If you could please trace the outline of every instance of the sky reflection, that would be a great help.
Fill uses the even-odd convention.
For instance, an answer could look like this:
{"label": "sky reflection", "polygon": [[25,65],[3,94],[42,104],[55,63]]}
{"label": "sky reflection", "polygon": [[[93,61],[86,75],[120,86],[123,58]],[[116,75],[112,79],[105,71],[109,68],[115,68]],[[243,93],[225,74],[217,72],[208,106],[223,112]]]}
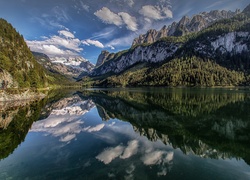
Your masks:
{"label": "sky reflection", "polygon": [[[5,179],[9,178],[16,179],[20,177],[23,179],[47,179],[65,177],[65,179],[161,179],[169,178],[174,179],[196,178],[201,180],[205,177],[212,179],[219,177],[226,179],[243,179],[249,176],[249,166],[241,159],[231,158],[228,156],[208,156],[216,158],[208,158],[202,154],[212,151],[218,154],[226,154],[207,144],[199,140],[199,146],[196,146],[196,141],[192,141],[192,136],[186,136],[178,133],[173,135],[160,133],[157,129],[154,129],[148,121],[148,126],[138,125],[132,123],[110,118],[108,121],[102,118],[103,112],[110,116],[111,112],[109,112],[104,105],[102,113],[94,102],[94,100],[82,99],[77,95],[74,96],[65,98],[51,105],[46,107],[51,110],[47,118],[33,123],[32,127],[25,140],[13,154],[0,162],[0,179]],[[142,113],[146,112],[150,113],[152,109],[148,111],[145,108]],[[138,108],[137,114],[141,113]],[[111,116],[114,117],[122,117],[123,116]],[[105,99],[101,99],[106,103]],[[181,149],[185,148],[185,152]]]}

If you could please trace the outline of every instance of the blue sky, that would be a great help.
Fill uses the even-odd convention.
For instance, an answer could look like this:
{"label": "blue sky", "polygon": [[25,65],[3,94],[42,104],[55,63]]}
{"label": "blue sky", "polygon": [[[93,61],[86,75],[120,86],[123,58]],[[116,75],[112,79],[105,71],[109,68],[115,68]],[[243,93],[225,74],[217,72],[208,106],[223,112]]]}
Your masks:
{"label": "blue sky", "polygon": [[32,50],[45,53],[51,57],[56,56],[75,56],[79,55],[89,60],[93,63],[96,63],[97,58],[102,50],[107,50],[111,52],[116,52],[130,47],[134,38],[150,29],[159,29],[164,25],[168,25],[174,21],[178,21],[182,16],[186,15],[191,16],[200,12],[221,9],[236,11],[237,8],[243,10],[250,2],[250,0],[158,0],[40,0],[0,0],[0,18],[4,18],[14,26],[19,33],[23,35],[27,43]]}

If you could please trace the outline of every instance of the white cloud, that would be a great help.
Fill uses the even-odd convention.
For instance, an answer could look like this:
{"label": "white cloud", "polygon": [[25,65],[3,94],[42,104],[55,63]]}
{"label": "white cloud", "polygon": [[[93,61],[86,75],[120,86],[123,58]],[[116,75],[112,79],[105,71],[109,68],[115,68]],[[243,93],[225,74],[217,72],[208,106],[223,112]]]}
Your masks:
{"label": "white cloud", "polygon": [[134,4],[134,1],[132,0],[125,0],[125,4],[126,2],[131,8]]}
{"label": "white cloud", "polygon": [[84,129],[84,131],[91,132],[95,132],[99,131],[104,128],[105,124],[100,124],[94,127],[88,127]]}
{"label": "white cloud", "polygon": [[[64,51],[58,48],[54,45],[42,45],[42,49],[47,53],[45,54],[52,54],[63,55],[64,53]],[[32,47],[31,48],[32,50]]]}
{"label": "white cloud", "polygon": [[138,149],[138,142],[137,140],[133,140],[133,141],[128,142],[128,146],[124,151],[121,157],[119,158],[123,159],[126,159],[137,153]]}
{"label": "white cloud", "polygon": [[75,138],[76,136],[76,134],[69,134],[64,137],[61,137],[60,140],[62,142],[69,142]]}
{"label": "white cloud", "polygon": [[157,151],[152,151],[147,153],[142,159],[143,163],[146,165],[150,165],[163,164],[168,163],[173,160],[173,155],[174,155],[172,151],[170,152],[155,150]]}
{"label": "white cloud", "polygon": [[58,31],[58,35],[54,35],[49,37],[42,37],[42,40],[38,41],[32,41],[26,40],[27,43],[31,50],[34,51],[44,53],[51,57],[58,56],[77,56],[83,49],[82,47],[81,49],[82,42],[77,38],[75,38],[74,34],[67,29],[66,28],[63,30]]}
{"label": "white cloud", "polygon": [[172,12],[168,7],[164,7],[148,5],[143,6],[142,9],[138,12],[141,14],[145,17],[148,18],[155,20],[160,20],[168,18],[172,18],[173,17]]}
{"label": "white cloud", "polygon": [[114,24],[118,26],[122,25],[123,23],[122,18],[118,15],[111,11],[106,7],[103,7],[103,8],[95,12],[94,14],[100,19],[104,22],[108,24]]}
{"label": "white cloud", "polygon": [[94,14],[105,23],[109,24],[113,24],[117,26],[121,26],[125,24],[128,30],[134,31],[138,30],[138,27],[136,18],[132,16],[125,12],[120,12],[117,14],[113,12],[106,7],[103,7],[103,8],[95,12]]}
{"label": "white cloud", "polygon": [[100,154],[97,156],[96,157],[97,159],[105,164],[109,164],[113,160],[121,155],[124,149],[124,147],[120,145],[119,145],[114,148],[109,148],[105,150]]}
{"label": "white cloud", "polygon": [[115,48],[115,47],[111,45],[107,45],[107,47],[108,47],[112,50],[116,49]]}
{"label": "white cloud", "polygon": [[[53,107],[55,108],[51,113],[49,117],[43,120],[34,123],[32,126],[31,132],[44,132],[48,135],[51,135],[59,138],[59,141],[69,143],[71,140],[75,139],[76,135],[85,130],[82,126],[84,122],[78,119],[86,113],[93,107],[94,107],[94,103],[91,101],[81,101],[76,104],[70,104],[72,100],[73,103],[75,99],[76,100],[79,100],[79,97],[75,96],[77,97],[69,98],[65,98],[60,101],[56,104],[54,105],[58,107],[58,108]],[[92,130],[96,130],[101,128],[97,126],[94,128],[92,128]]]}
{"label": "white cloud", "polygon": [[136,18],[131,16],[127,13],[123,12],[121,12],[117,14],[120,15],[122,18],[124,22],[127,26],[126,25],[127,29],[128,29],[132,31],[134,31],[138,30],[138,26],[136,20]]}
{"label": "white cloud", "polygon": [[159,164],[161,159],[162,159],[162,155],[165,153],[162,151],[153,151],[155,152],[151,152],[145,155],[142,159],[142,160],[145,165],[152,165]]}
{"label": "white cloud", "polygon": [[60,30],[62,31],[58,31],[59,34],[64,36],[68,38],[75,38],[74,34],[70,32],[65,30]]}
{"label": "white cloud", "polygon": [[100,41],[88,39],[81,42],[84,44],[89,46],[92,45],[93,45],[100,48],[104,48],[104,46]]}

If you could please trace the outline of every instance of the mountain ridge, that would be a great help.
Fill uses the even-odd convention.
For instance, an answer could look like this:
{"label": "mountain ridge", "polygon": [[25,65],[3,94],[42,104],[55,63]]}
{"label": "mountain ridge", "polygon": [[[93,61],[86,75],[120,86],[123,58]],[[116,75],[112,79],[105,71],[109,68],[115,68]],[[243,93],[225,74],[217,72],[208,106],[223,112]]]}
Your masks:
{"label": "mountain ridge", "polygon": [[164,37],[171,36],[182,36],[188,34],[188,33],[197,32],[207,27],[217,21],[222,19],[229,18],[233,17],[234,16],[240,12],[241,11],[237,9],[235,12],[222,10],[221,11],[217,10],[215,10],[208,12],[203,12],[193,16],[189,18],[188,16],[183,16],[178,22],[174,22],[168,26],[164,26],[158,31],[154,29],[152,29],[148,30],[146,34],[142,34],[137,38],[134,39],[132,45],[133,46],[145,43],[152,43]]}
{"label": "mountain ridge", "polygon": [[[249,65],[250,45],[249,41],[250,17],[248,13],[248,7],[241,13],[239,13],[231,18],[219,20],[201,31],[192,33],[182,36],[170,36],[162,38],[153,43],[146,43],[133,46],[129,49],[114,54],[106,51],[102,52],[103,56],[98,59],[98,66],[89,74],[89,78],[83,80],[83,82],[92,82],[94,86],[144,86],[153,86],[157,84],[155,81],[148,83],[149,79],[154,79],[157,73],[152,73],[157,69],[161,72],[161,76],[165,78],[165,82],[160,84],[161,86],[178,85],[191,86],[195,85],[208,86],[230,86],[245,85],[249,84]],[[186,65],[190,67],[186,73],[181,75],[189,77],[180,80],[181,83],[172,83],[172,78],[166,77],[168,73],[175,69],[173,61],[179,62],[178,67],[181,69],[186,69]],[[192,59],[197,63],[201,62],[204,67],[214,68],[218,69],[217,74],[212,74],[213,69],[206,69],[205,75],[201,68],[199,73],[207,78],[203,79],[192,73],[198,73],[196,69],[197,65],[192,64]],[[231,79],[223,79],[226,71],[228,77],[237,78],[236,83],[231,83]],[[207,81],[213,76],[218,80],[212,79],[213,83]],[[173,69],[166,69],[161,65],[164,65]],[[188,18],[182,17],[183,21]],[[138,64],[144,64],[142,67]],[[177,73],[170,75],[172,77]],[[221,74],[220,77],[216,75]],[[202,83],[201,81],[207,82]]]}
{"label": "mountain ridge", "polygon": [[51,72],[60,74],[65,76],[74,77],[76,78],[77,77],[83,72],[90,73],[93,69],[95,66],[87,60],[80,56],[70,57],[55,57],[51,58],[49,57],[45,54],[37,52],[32,52],[36,59],[40,64]]}

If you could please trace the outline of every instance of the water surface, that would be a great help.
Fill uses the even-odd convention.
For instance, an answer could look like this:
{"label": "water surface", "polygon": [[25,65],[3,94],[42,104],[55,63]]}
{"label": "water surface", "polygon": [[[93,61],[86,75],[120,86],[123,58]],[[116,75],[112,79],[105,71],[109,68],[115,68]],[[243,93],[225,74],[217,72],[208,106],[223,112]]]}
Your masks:
{"label": "water surface", "polygon": [[0,179],[143,179],[250,179],[250,91],[242,89],[193,89],[179,88],[173,89],[159,88],[147,89],[94,89],[75,91],[67,93],[57,93],[43,100],[20,106],[1,106],[0,133]]}

